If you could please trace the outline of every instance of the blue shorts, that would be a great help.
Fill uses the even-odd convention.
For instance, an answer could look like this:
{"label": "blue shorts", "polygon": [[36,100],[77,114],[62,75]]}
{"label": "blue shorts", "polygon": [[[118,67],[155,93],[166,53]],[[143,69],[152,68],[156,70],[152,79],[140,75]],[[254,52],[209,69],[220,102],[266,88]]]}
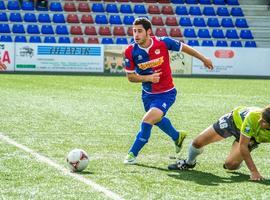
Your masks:
{"label": "blue shorts", "polygon": [[175,102],[177,93],[176,89],[174,89],[172,90],[164,93],[158,94],[151,94],[147,93],[144,91],[142,91],[142,99],[144,106],[144,108],[146,112],[152,108],[154,107],[159,109],[162,111],[164,116],[166,113],[173,104]]}

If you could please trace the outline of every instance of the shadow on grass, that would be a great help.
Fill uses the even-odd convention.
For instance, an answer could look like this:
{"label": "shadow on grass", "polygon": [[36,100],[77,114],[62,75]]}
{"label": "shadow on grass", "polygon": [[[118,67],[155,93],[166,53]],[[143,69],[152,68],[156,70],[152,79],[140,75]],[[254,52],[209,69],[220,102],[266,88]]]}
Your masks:
{"label": "shadow on grass", "polygon": [[138,163],[134,165],[147,168],[154,169],[162,171],[168,172],[171,171],[166,168],[164,168],[153,166],[151,166],[143,164],[138,164]]}
{"label": "shadow on grass", "polygon": [[75,172],[73,173],[84,175],[91,174],[91,175],[95,173],[88,171],[83,171],[81,172]]}

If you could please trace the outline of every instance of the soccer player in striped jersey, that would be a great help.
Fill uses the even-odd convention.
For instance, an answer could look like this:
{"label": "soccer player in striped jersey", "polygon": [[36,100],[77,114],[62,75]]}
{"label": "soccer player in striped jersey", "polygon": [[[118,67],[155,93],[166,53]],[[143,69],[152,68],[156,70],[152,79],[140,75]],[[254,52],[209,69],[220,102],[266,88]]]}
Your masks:
{"label": "soccer player in striped jersey", "polygon": [[151,22],[145,18],[137,18],[133,24],[133,32],[134,42],[127,47],[125,51],[125,68],[129,82],[142,83],[142,99],[146,113],[142,119],[140,131],[138,132],[137,136],[124,161],[125,164],[132,164],[136,163],[136,158],[139,152],[148,141],[150,137],[152,126],[156,125],[170,137],[174,141],[176,149],[176,154],[180,151],[183,141],[186,136],[186,133],[177,131],[165,115],[175,101],[177,92],[174,86],[170,66],[169,50],[178,51],[182,51],[201,60],[207,68],[211,69],[213,68],[212,61],[193,48],[169,37],[163,37],[159,38],[154,36],[150,36],[152,32]]}

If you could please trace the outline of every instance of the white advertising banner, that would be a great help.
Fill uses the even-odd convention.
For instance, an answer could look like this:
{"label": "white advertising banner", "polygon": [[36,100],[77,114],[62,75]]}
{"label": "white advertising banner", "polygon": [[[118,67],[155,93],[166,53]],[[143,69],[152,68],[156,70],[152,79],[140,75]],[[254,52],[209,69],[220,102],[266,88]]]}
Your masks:
{"label": "white advertising banner", "polygon": [[17,43],[15,47],[16,48],[15,67],[15,71],[37,71],[70,72],[104,72],[104,54],[103,45],[79,44],[37,44],[21,43]]}
{"label": "white advertising banner", "polygon": [[226,75],[261,76],[270,76],[270,48],[236,48],[200,47],[196,47],[197,51],[198,50],[208,57],[212,59],[215,68],[211,71],[204,67],[202,62],[194,57],[193,59],[192,74],[213,75]]}
{"label": "white advertising banner", "polygon": [[2,43],[1,41],[0,46],[0,65],[2,65],[6,66],[6,71],[14,71],[14,43]]}

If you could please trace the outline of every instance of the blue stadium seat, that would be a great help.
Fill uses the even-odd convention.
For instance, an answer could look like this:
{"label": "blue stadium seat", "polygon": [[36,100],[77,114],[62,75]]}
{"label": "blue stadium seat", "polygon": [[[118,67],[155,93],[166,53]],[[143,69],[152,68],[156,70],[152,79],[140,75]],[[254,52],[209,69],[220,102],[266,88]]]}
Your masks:
{"label": "blue stadium seat", "polygon": [[119,15],[111,15],[109,18],[109,23],[112,24],[117,24],[121,25],[122,23],[121,19]]}
{"label": "blue stadium seat", "polygon": [[25,13],[24,16],[24,21],[27,22],[37,22],[36,15],[33,13]]}
{"label": "blue stadium seat", "polygon": [[233,47],[242,47],[242,45],[241,41],[231,41],[231,42],[230,46]]}
{"label": "blue stadium seat", "polygon": [[232,16],[244,16],[243,12],[241,8],[242,7],[232,7],[230,13]]}
{"label": "blue stadium seat", "polygon": [[68,37],[59,37],[58,42],[59,43],[71,43],[70,38]]}
{"label": "blue stadium seat", "polygon": [[227,37],[225,38],[234,39],[238,39],[239,37],[237,31],[234,29],[227,29],[226,32],[225,36]]}
{"label": "blue stadium seat", "polygon": [[118,9],[116,4],[107,4],[106,8],[106,12],[111,13],[118,13]]}
{"label": "blue stadium seat", "polygon": [[228,47],[228,45],[227,41],[223,40],[219,40],[216,42],[216,46],[221,47]]}
{"label": "blue stadium seat", "polygon": [[215,18],[212,17],[208,18],[207,22],[207,26],[212,27],[220,27],[220,25],[218,19],[219,18]]}
{"label": "blue stadium seat", "polygon": [[208,16],[216,16],[216,13],[214,7],[207,6],[203,8],[203,15]]}
{"label": "blue stadium seat", "polygon": [[128,44],[127,38],[116,38],[116,44]]}
{"label": "blue stadium seat", "polygon": [[132,15],[125,15],[123,19],[123,23],[126,25],[132,25],[135,19],[136,18]]}
{"label": "blue stadium seat", "polygon": [[196,38],[197,37],[194,29],[192,28],[188,28],[184,29],[184,35],[185,37]]}
{"label": "blue stadium seat", "polygon": [[30,34],[40,34],[39,28],[38,25],[34,24],[28,24],[27,27],[27,33]]}
{"label": "blue stadium seat", "polygon": [[235,26],[239,28],[248,28],[249,27],[245,18],[237,18],[235,21]]}
{"label": "blue stadium seat", "polygon": [[22,22],[22,18],[20,13],[10,13],[9,20],[12,22]]}
{"label": "blue stadium seat", "polygon": [[61,35],[68,35],[69,33],[67,27],[64,25],[57,25],[55,30],[56,34]]}
{"label": "blue stadium seat", "polygon": [[194,17],[193,24],[194,26],[199,27],[206,27],[206,22],[205,24],[204,18],[200,17]]}
{"label": "blue stadium seat", "polygon": [[217,15],[222,16],[230,16],[229,12],[227,8],[228,7],[218,7],[217,10]]}
{"label": "blue stadium seat", "polygon": [[257,47],[256,42],[254,41],[245,41],[245,45],[243,46],[248,47]]}
{"label": "blue stadium seat", "polygon": [[32,43],[41,43],[41,39],[40,36],[30,36],[29,42]]}
{"label": "blue stadium seat", "polygon": [[253,36],[251,31],[249,30],[241,30],[240,33],[240,37],[243,39],[253,39]]}
{"label": "blue stadium seat", "polygon": [[4,5],[4,1],[0,1],[0,10],[5,10],[6,8],[5,3]]}
{"label": "blue stadium seat", "polygon": [[202,42],[202,46],[214,46],[214,44],[212,40],[203,40]]}
{"label": "blue stadium seat", "polygon": [[198,4],[198,0],[186,0],[186,3],[189,4]]}
{"label": "blue stadium seat", "polygon": [[213,0],[213,4],[218,5],[225,5],[225,3],[226,5],[225,0]]}
{"label": "blue stadium seat", "polygon": [[0,22],[0,33],[10,33],[10,31],[11,33],[10,28],[8,24],[1,24]]}
{"label": "blue stadium seat", "polygon": [[15,37],[14,42],[25,42],[26,44],[27,40],[25,36],[18,35],[16,36]]}
{"label": "blue stadium seat", "polygon": [[192,23],[190,18],[188,17],[181,17],[179,21],[179,25],[182,26],[192,26]]}
{"label": "blue stadium seat", "polygon": [[62,12],[63,10],[62,6],[60,2],[51,2],[50,5],[50,11],[58,12]]}
{"label": "blue stadium seat", "polygon": [[105,12],[104,8],[102,3],[93,3],[92,6],[92,12]]}
{"label": "blue stadium seat", "polygon": [[42,25],[41,29],[41,33],[44,34],[49,34],[53,35],[54,33],[53,27],[50,25]]}
{"label": "blue stadium seat", "polygon": [[176,6],[175,13],[178,15],[188,15],[188,11],[186,6]]}
{"label": "blue stadium seat", "polygon": [[10,10],[20,10],[20,6],[19,1],[8,1],[7,4],[7,9]]}
{"label": "blue stadium seat", "polygon": [[1,35],[0,40],[0,42],[12,42],[12,37],[9,35]]}
{"label": "blue stadium seat", "polygon": [[6,12],[1,12],[0,15],[0,22],[7,22],[8,20],[8,18]]}
{"label": "blue stadium seat", "polygon": [[51,23],[51,21],[50,17],[48,13],[40,13],[38,16],[38,21],[41,23]]}
{"label": "blue stadium seat", "polygon": [[171,0],[171,3],[176,4],[184,4],[186,2],[183,0]]}
{"label": "blue stadium seat", "polygon": [[212,4],[211,0],[199,0],[199,3],[202,4],[207,5],[211,5]]}
{"label": "blue stadium seat", "polygon": [[198,31],[198,35],[197,33],[198,37],[203,38],[211,38],[210,33],[208,29],[199,29]]}
{"label": "blue stadium seat", "polygon": [[225,38],[224,33],[222,29],[213,29],[212,32],[212,37],[215,38]]}
{"label": "blue stadium seat", "polygon": [[227,4],[230,5],[239,5],[239,4],[238,0],[227,0]]}
{"label": "blue stadium seat", "polygon": [[56,23],[65,23],[65,21],[66,23],[65,18],[63,14],[54,14],[53,17],[53,22]]}
{"label": "blue stadium seat", "polygon": [[47,36],[45,37],[43,42],[46,43],[56,43],[56,41],[55,37]]}
{"label": "blue stadium seat", "polygon": [[15,33],[20,33],[24,34],[25,32],[25,30],[23,24],[13,24],[12,28],[12,32]]}
{"label": "blue stadium seat", "polygon": [[199,6],[191,6],[189,9],[189,14],[192,15],[202,15],[202,13]]}
{"label": "blue stadium seat", "polygon": [[104,37],[103,39],[102,37],[101,44],[114,44],[113,39],[112,38],[108,38]]}
{"label": "blue stadium seat", "polygon": [[95,23],[98,24],[108,24],[108,21],[106,15],[96,15],[95,19]]}
{"label": "blue stadium seat", "polygon": [[29,11],[34,10],[34,3],[31,1],[23,1],[22,4],[22,10],[24,10]]}
{"label": "blue stadium seat", "polygon": [[198,40],[188,40],[188,45],[191,46],[200,46]]}
{"label": "blue stadium seat", "polygon": [[129,13],[133,13],[131,6],[128,4],[121,4],[120,8],[120,12],[123,13],[127,13],[125,14]]}
{"label": "blue stadium seat", "polygon": [[147,12],[144,6],[145,5],[138,5],[140,4],[134,6],[134,13],[137,14],[146,14]]}
{"label": "blue stadium seat", "polygon": [[233,22],[231,18],[222,18],[221,22],[221,26],[226,27],[234,27],[234,26]]}

